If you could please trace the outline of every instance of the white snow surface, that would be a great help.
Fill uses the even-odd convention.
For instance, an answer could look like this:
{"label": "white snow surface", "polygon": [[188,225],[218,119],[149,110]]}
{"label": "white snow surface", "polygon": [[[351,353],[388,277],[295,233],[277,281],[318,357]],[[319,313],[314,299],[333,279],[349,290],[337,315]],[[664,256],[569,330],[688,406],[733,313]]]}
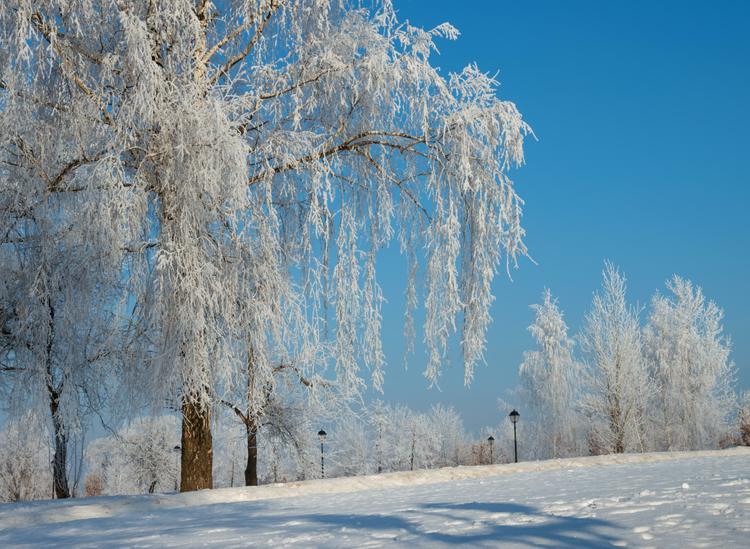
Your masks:
{"label": "white snow surface", "polygon": [[519,547],[750,547],[750,447],[718,451],[616,455],[398,473],[166,495],[106,497],[0,505],[0,547],[184,547],[207,546],[387,547],[392,546],[440,547],[453,545]]}

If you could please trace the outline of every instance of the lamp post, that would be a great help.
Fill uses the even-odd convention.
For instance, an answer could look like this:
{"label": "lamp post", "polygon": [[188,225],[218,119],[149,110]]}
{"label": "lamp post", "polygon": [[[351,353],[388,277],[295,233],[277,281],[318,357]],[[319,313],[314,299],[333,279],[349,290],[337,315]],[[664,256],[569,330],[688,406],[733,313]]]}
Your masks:
{"label": "lamp post", "polygon": [[493,452],[494,436],[490,435],[487,440],[488,440],[490,448],[490,464],[494,464]]}
{"label": "lamp post", "polygon": [[176,444],[173,448],[173,452],[176,457],[176,466],[175,487],[175,492],[179,490],[178,481],[180,477],[181,459],[181,446]]}
{"label": "lamp post", "polygon": [[321,457],[321,478],[325,478],[324,465],[324,442],[327,434],[322,428],[318,433],[320,441]]}
{"label": "lamp post", "polygon": [[517,436],[516,425],[520,416],[520,415],[514,408],[509,415],[511,421],[513,425],[514,435],[514,460],[516,464],[518,461],[517,440]]}

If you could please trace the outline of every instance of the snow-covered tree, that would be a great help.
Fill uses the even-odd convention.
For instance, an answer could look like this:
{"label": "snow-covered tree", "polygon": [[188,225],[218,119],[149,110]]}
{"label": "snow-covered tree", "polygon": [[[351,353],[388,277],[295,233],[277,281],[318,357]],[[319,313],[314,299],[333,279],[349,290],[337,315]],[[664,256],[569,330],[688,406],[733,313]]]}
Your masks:
{"label": "snow-covered tree", "polygon": [[340,414],[329,430],[326,444],[331,454],[331,475],[343,476],[461,465],[466,457],[467,438],[460,415],[454,408],[436,404],[426,413],[418,413],[402,405],[388,405],[380,401],[375,401],[372,406],[365,410],[361,417],[353,413]]}
{"label": "snow-covered tree", "polygon": [[626,280],[614,265],[607,262],[604,269],[602,290],[594,294],[591,310],[587,313],[580,337],[581,347],[586,356],[588,367],[586,374],[587,394],[583,401],[583,406],[594,422],[591,443],[592,447],[602,451],[621,453],[627,451],[645,451],[646,445],[645,436],[646,432],[645,415],[651,392],[647,366],[642,354],[641,331],[637,310],[626,302]]}
{"label": "snow-covered tree", "polygon": [[385,472],[411,470],[426,467],[432,459],[429,457],[428,422],[426,415],[415,412],[406,406],[398,404],[394,405],[377,402],[369,414],[369,429],[372,433],[369,438],[372,442],[375,472]]}
{"label": "snow-covered tree", "polygon": [[[308,378],[292,363],[283,363],[273,368],[274,376],[265,386],[258,386],[252,376],[254,369],[247,368],[248,382],[245,392],[239,396],[244,398],[244,408],[223,398],[223,402],[244,426],[246,444],[245,485],[252,486],[259,484],[259,450],[267,441],[271,451],[272,463],[265,464],[265,468],[272,467],[282,451],[287,461],[297,464],[295,474],[305,476],[304,456],[307,451],[307,439],[312,430],[310,418],[314,416],[321,418],[335,415],[331,409],[346,411],[346,399],[337,394],[335,385],[317,374]],[[249,395],[259,391],[264,392],[264,400],[254,399]],[[262,439],[271,437],[268,441]]]}
{"label": "snow-covered tree", "polygon": [[227,419],[226,414],[217,414],[215,424],[213,428],[214,440],[214,487],[233,487],[246,485],[244,473],[247,462],[247,444],[246,429],[244,425],[236,421],[233,417]]}
{"label": "snow-covered tree", "polygon": [[368,411],[368,423],[372,431],[374,464],[375,472],[380,473],[384,471],[388,441],[388,406],[381,400],[376,400],[370,404]]}
{"label": "snow-covered tree", "polygon": [[0,433],[0,502],[11,502],[15,501],[47,498],[51,497],[52,479],[50,460],[52,453],[49,443],[50,438],[43,421],[28,412],[5,424]]}
{"label": "snow-covered tree", "polygon": [[438,404],[432,407],[427,417],[429,424],[428,430],[432,435],[431,439],[436,446],[431,450],[434,454],[432,461],[434,467],[441,467],[456,466],[461,464],[466,443],[466,434],[462,419],[457,410],[451,406],[445,406]]}
{"label": "snow-covered tree", "polygon": [[746,446],[750,446],[750,391],[745,391],[742,395],[739,408],[738,419],[739,443]]}
{"label": "snow-covered tree", "polygon": [[86,456],[90,475],[94,475],[102,483],[102,493],[107,495],[148,493],[170,491],[176,490],[179,473],[179,419],[171,415],[149,418],[138,418],[112,435],[97,439],[90,444]]}
{"label": "snow-covered tree", "polygon": [[350,413],[339,418],[333,427],[329,429],[325,444],[329,451],[329,459],[326,468],[326,476],[357,476],[372,473],[371,460],[371,444],[370,431],[363,420]]}
{"label": "snow-covered tree", "polygon": [[[334,389],[330,382],[317,378],[306,379],[294,366],[284,364],[275,368],[274,385],[265,388],[266,400],[261,409],[254,412],[248,407],[242,408],[224,400],[225,410],[230,410],[230,417],[219,416],[219,425],[223,431],[219,433],[219,448],[216,453],[221,459],[219,476],[223,478],[221,485],[226,485],[227,473],[229,468],[229,478],[239,478],[240,471],[244,470],[244,485],[253,486],[265,481],[277,482],[281,479],[301,479],[315,477],[320,468],[310,463],[320,461],[312,456],[316,443],[311,437],[319,430],[319,421],[328,422],[332,418],[345,416],[347,411],[346,402],[337,396],[328,393]],[[236,453],[236,433],[234,426],[238,421],[244,432],[243,467],[239,468],[228,458]]]}
{"label": "snow-covered tree", "polygon": [[577,454],[581,426],[576,408],[576,402],[580,395],[581,374],[579,365],[572,356],[573,342],[568,336],[568,329],[556,300],[552,298],[550,290],[546,288],[542,297],[542,303],[530,306],[535,313],[535,320],[528,328],[537,343],[537,349],[525,352],[519,370],[522,390],[523,408],[529,412],[528,419],[533,421],[533,441],[530,445],[539,458],[555,458]]}
{"label": "snow-covered tree", "polygon": [[[80,190],[78,175],[67,175],[70,188],[56,189],[66,175],[66,162],[78,153],[75,149],[80,143],[72,128],[59,128],[38,105],[7,105],[4,110],[0,99],[0,118],[9,131],[0,136],[0,150],[12,150],[4,164],[0,158],[0,389],[3,393],[2,404],[11,415],[22,414],[30,407],[45,411],[51,424],[54,441],[54,473],[56,498],[69,497],[73,491],[68,478],[70,443],[82,434],[86,413],[104,406],[106,391],[114,372],[112,367],[121,333],[116,315],[119,305],[117,290],[120,274],[120,251],[111,249],[111,236],[118,224],[117,213],[102,217],[100,193]],[[11,129],[6,116],[19,116],[27,117]],[[44,144],[23,145],[36,136],[46,136]],[[72,113],[60,114],[61,122],[71,121]],[[94,169],[87,176],[97,177]]]}
{"label": "snow-covered tree", "polygon": [[715,447],[728,426],[736,400],[733,390],[734,365],[730,358],[730,342],[724,334],[722,325],[723,311],[712,301],[707,301],[701,289],[685,279],[675,276],[666,285],[672,296],[654,295],[648,325],[645,331],[645,342],[650,366],[656,387],[654,413],[657,426],[658,448],[665,450],[688,450]]}
{"label": "snow-covered tree", "polygon": [[[149,330],[138,389],[180,400],[183,413],[182,490],[211,486],[211,406],[241,383],[248,364],[259,387],[273,386],[273,368],[290,356],[307,376],[322,369],[309,351],[326,335],[325,324],[331,316],[332,370],[344,393],[355,393],[362,385],[361,365],[369,368],[374,386],[382,386],[384,360],[380,340],[381,293],[376,274],[377,251],[398,236],[410,263],[425,259],[425,341],[429,358],[425,375],[435,383],[458,316],[463,315],[462,344],[467,384],[483,352],[492,296],[491,285],[504,251],[507,265],[524,252],[520,201],[506,173],[523,161],[523,139],[528,130],[514,104],[497,99],[495,81],[474,66],[446,77],[430,64],[436,38],[457,39],[458,31],[446,23],[428,31],[398,22],[390,0],[361,3],[353,0],[45,0],[0,2],[0,124],[4,129],[2,166],[18,164],[33,172],[35,156],[54,154],[54,165],[39,182],[46,197],[96,195],[101,218],[114,220],[121,233],[107,238],[110,250],[127,251],[133,260],[127,271]],[[299,302],[305,322],[288,325],[284,305]],[[26,131],[31,113],[47,121],[45,131]],[[261,408],[265,392],[248,393],[251,411]],[[409,305],[416,303],[414,268],[409,267]],[[13,177],[4,166],[0,181],[4,189]],[[67,147],[57,135],[74,135]]]}

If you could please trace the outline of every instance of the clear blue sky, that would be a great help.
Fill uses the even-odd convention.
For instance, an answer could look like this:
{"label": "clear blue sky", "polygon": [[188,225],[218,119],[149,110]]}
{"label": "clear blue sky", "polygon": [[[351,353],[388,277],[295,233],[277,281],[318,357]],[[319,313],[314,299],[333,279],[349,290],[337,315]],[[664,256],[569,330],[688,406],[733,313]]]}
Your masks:
{"label": "clear blue sky", "polygon": [[494,322],[488,334],[487,366],[479,368],[472,388],[463,388],[461,363],[457,360],[442,378],[441,391],[429,390],[421,374],[425,361],[419,352],[405,372],[402,365],[403,266],[395,250],[389,250],[382,259],[383,287],[389,301],[384,310],[384,342],[389,364],[386,376],[385,399],[424,409],[436,401],[455,405],[462,413],[469,429],[499,422],[497,399],[517,383],[516,369],[523,351],[532,344],[526,329],[533,316],[527,305],[535,303],[546,285],[558,298],[572,332],[577,330],[599,280],[604,259],[615,261],[628,276],[631,300],[647,306],[653,292],[675,273],[693,280],[726,311],[725,328],[733,341],[733,358],[739,370],[740,386],[750,389],[750,301],[747,285],[750,280],[750,223],[747,210],[750,203],[750,31],[750,2],[706,2],[489,0],[465,3],[447,0],[394,0],[401,19],[426,28],[448,20],[463,33],[457,42],[440,42],[441,55],[433,61],[447,72],[476,61],[483,71],[499,73],[502,98],[515,101],[540,140],[527,142],[527,166],[512,174],[526,203],[524,218],[529,249],[539,266],[524,260],[511,281],[502,276],[495,281]]}

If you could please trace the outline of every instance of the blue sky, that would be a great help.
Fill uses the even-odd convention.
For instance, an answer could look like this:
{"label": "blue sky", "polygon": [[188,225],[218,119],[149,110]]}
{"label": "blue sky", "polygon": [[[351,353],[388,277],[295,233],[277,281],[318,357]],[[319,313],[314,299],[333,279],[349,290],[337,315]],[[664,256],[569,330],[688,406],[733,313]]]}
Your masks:
{"label": "blue sky", "polygon": [[386,252],[381,263],[382,282],[388,302],[384,310],[384,343],[389,363],[384,399],[424,409],[439,401],[460,409],[469,428],[498,423],[501,414],[496,401],[517,383],[516,371],[522,352],[532,344],[526,329],[533,317],[528,305],[537,302],[545,285],[558,297],[572,331],[577,330],[599,281],[604,259],[617,263],[629,278],[630,300],[647,306],[653,291],[664,288],[664,281],[675,273],[693,280],[725,310],[725,330],[731,336],[741,388],[750,388],[750,300],[746,286],[750,278],[750,221],[746,211],[750,201],[749,135],[750,119],[750,35],[747,31],[750,2],[583,2],[486,0],[460,5],[456,1],[394,0],[401,19],[428,28],[448,20],[463,33],[457,42],[440,42],[441,54],[433,61],[447,73],[474,61],[486,72],[499,71],[501,97],[515,102],[539,138],[527,144],[527,165],[512,175],[526,204],[524,220],[530,252],[539,265],[524,260],[511,281],[503,275],[495,281],[494,322],[488,334],[487,366],[478,369],[471,389],[463,388],[461,363],[456,359],[441,381],[441,390],[429,390],[422,374],[424,359],[419,353],[405,371],[402,365],[403,266],[395,249]]}

